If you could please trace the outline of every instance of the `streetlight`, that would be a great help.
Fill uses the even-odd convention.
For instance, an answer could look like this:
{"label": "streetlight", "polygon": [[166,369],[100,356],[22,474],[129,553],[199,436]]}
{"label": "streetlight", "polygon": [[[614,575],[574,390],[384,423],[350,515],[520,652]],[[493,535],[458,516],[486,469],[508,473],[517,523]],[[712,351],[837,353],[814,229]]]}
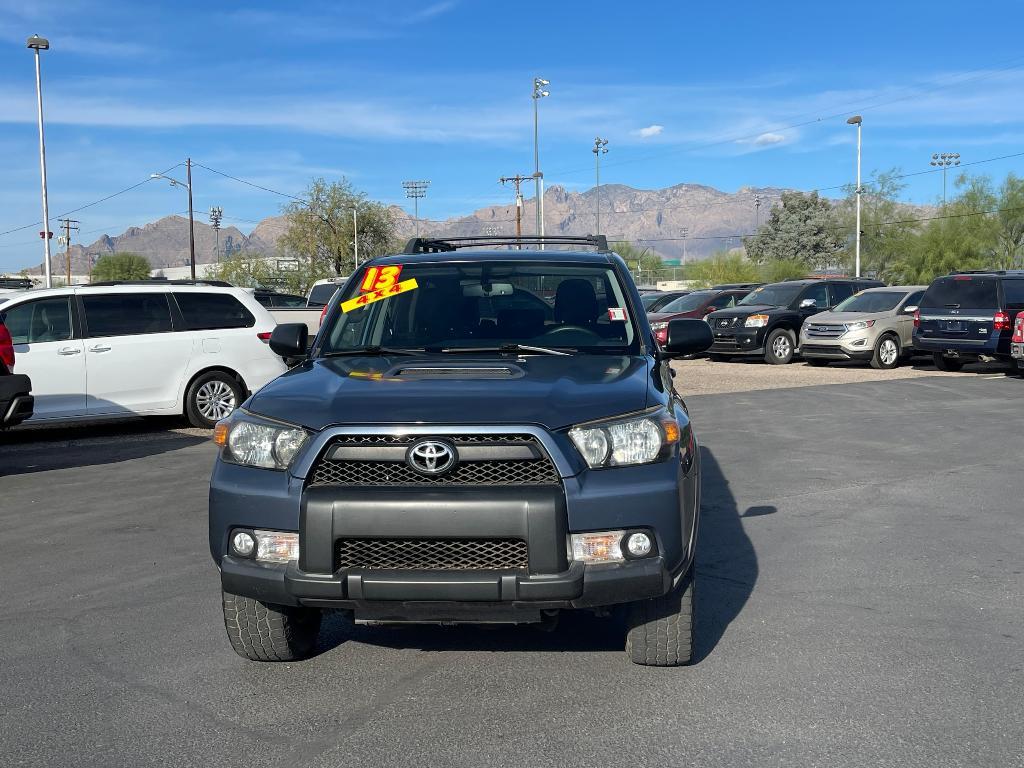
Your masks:
{"label": "streetlight", "polygon": [[352,210],[353,224],[353,237],[354,259],[354,270],[357,270],[359,265],[358,227],[357,214],[357,206],[353,206]]}
{"label": "streetlight", "polygon": [[946,206],[946,171],[949,166],[958,166],[960,163],[960,153],[932,153],[930,165],[942,168],[943,180],[943,206]]}
{"label": "streetlight", "polygon": [[595,234],[600,235],[600,156],[608,152],[607,145],[609,140],[599,137],[595,137],[594,146],[592,150],[595,155],[596,187],[596,230]]}
{"label": "streetlight", "polygon": [[857,158],[856,181],[856,221],[855,244],[855,277],[860,277],[860,256],[861,234],[861,143],[862,117],[858,114],[847,119],[847,124],[853,125],[857,125]]}
{"label": "streetlight", "polygon": [[196,267],[194,237],[194,225],[193,202],[191,172],[191,162],[189,157],[186,161],[187,171],[187,182],[183,183],[176,180],[163,174],[155,173],[150,175],[150,179],[166,179],[171,185],[186,188],[188,193],[189,227],[190,267],[191,280],[195,281],[196,277]]}
{"label": "streetlight", "polygon": [[211,224],[215,231],[216,239],[216,247],[215,251],[216,255],[216,259],[218,263],[220,262],[219,243],[219,231],[223,216],[223,209],[219,206],[214,206],[210,208],[209,217]]}
{"label": "streetlight", "polygon": [[[538,235],[542,238],[544,234],[543,187],[543,176],[540,169],[539,158],[539,115],[538,104],[540,99],[549,96],[549,91],[544,88],[550,84],[548,80],[537,77],[533,78],[533,92],[532,96],[534,108],[534,148],[535,170],[534,175],[536,195],[536,226]],[[544,249],[544,245],[542,241],[539,248]]]}
{"label": "streetlight", "polygon": [[418,211],[418,199],[425,197],[426,190],[430,183],[428,179],[427,181],[404,181],[402,185],[406,192],[406,197],[414,200],[414,213],[416,225],[416,236],[419,237],[420,233]]}
{"label": "streetlight", "polygon": [[37,91],[37,103],[38,125],[40,154],[42,210],[44,228],[41,234],[44,244],[45,284],[47,288],[52,287],[52,283],[50,259],[50,240],[51,234],[49,230],[47,182],[46,170],[43,113],[41,85],[40,51],[49,49],[49,40],[33,34],[27,41],[27,48],[34,50],[35,68]]}
{"label": "streetlight", "polygon": [[682,227],[680,230],[683,248],[682,261],[681,263],[684,265],[686,264],[687,255],[686,250],[686,242],[690,232],[689,227]]}

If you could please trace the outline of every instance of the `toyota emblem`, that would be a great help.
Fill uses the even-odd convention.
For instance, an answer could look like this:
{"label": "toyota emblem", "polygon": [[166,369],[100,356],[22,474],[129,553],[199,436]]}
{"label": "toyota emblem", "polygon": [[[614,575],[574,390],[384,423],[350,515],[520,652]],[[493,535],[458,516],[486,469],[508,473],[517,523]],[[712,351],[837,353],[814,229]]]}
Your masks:
{"label": "toyota emblem", "polygon": [[450,471],[455,465],[457,461],[457,454],[453,445],[449,442],[432,439],[416,441],[409,448],[406,454],[406,462],[411,469],[419,473],[427,475],[438,475]]}

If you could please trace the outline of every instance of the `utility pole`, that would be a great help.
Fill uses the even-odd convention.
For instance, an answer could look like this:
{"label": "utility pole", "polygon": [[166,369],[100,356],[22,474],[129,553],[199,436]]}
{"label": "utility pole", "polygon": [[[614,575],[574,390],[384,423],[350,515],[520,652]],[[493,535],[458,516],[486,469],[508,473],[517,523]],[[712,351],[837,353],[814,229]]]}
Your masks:
{"label": "utility pole", "polygon": [[942,168],[943,180],[943,205],[945,208],[946,202],[946,171],[949,166],[956,166],[960,165],[960,153],[932,153],[930,165]]}
{"label": "utility pole", "polygon": [[[521,192],[521,184],[533,177],[518,174],[510,177],[500,177],[499,182],[503,185],[510,182],[515,185],[515,196],[516,216],[515,220],[517,240],[521,239],[522,233],[522,221],[523,199]],[[518,248],[521,249],[522,245],[520,241]]]}
{"label": "utility pole", "polygon": [[64,235],[61,237],[66,248],[65,258],[66,266],[66,285],[70,287],[72,280],[72,271],[70,250],[71,240],[71,232],[73,229],[76,233],[80,230],[79,221],[65,218],[59,220],[59,226],[64,229]]}
{"label": "utility pole", "polygon": [[219,206],[214,206],[210,208],[209,217],[211,224],[215,231],[216,241],[215,254],[217,263],[220,263],[219,238],[219,231],[223,216],[223,209]]}
{"label": "utility pole", "polygon": [[425,197],[426,191],[431,182],[428,180],[424,181],[404,181],[402,185],[406,192],[406,197],[414,200],[414,214],[416,225],[416,236],[419,237],[420,233],[418,210],[418,200]]}
{"label": "utility pole", "polygon": [[759,209],[762,201],[760,195],[755,195],[754,203],[755,209],[755,234],[759,228]]}
{"label": "utility pole", "polygon": [[188,199],[189,221],[190,270],[191,280],[195,282],[196,276],[195,244],[194,241],[194,224],[193,201],[191,170],[191,160],[187,157],[187,181]]}
{"label": "utility pole", "polygon": [[[539,113],[538,104],[540,99],[549,96],[549,91],[544,88],[550,84],[548,80],[537,77],[533,78],[533,92],[532,96],[534,109],[534,152],[535,168],[534,172],[536,213],[536,230],[539,237],[543,238],[544,232],[544,224],[543,175],[540,169],[539,156]],[[540,249],[544,250],[544,243],[540,242]]]}
{"label": "utility pole", "polygon": [[689,227],[681,227],[680,234],[682,239],[683,247],[682,264],[685,265],[686,264],[687,256],[686,245],[689,234]]}
{"label": "utility pole", "polygon": [[861,245],[861,145],[862,118],[859,114],[851,117],[847,119],[847,124],[856,125],[857,129],[857,156],[856,179],[856,221],[855,244],[855,277],[860,277],[861,263],[860,257]]}
{"label": "utility pole", "polygon": [[596,137],[592,151],[595,155],[596,191],[596,230],[595,234],[600,235],[601,231],[600,224],[600,158],[601,154],[607,154],[608,150],[607,148],[608,140],[600,137]]}

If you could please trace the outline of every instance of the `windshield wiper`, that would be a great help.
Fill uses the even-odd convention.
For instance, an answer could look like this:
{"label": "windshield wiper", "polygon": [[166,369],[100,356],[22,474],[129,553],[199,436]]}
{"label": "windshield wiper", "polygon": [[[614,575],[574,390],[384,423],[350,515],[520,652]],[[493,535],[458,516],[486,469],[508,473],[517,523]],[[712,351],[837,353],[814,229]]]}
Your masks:
{"label": "windshield wiper", "polygon": [[492,347],[461,347],[441,348],[436,351],[443,353],[463,353],[486,352],[511,353],[522,352],[563,356],[570,356],[572,352],[554,348],[511,343]]}
{"label": "windshield wiper", "polygon": [[350,349],[336,350],[324,353],[322,357],[353,356],[402,355],[415,355],[423,353],[425,350],[421,348],[394,348],[377,345],[369,345],[363,347]]}

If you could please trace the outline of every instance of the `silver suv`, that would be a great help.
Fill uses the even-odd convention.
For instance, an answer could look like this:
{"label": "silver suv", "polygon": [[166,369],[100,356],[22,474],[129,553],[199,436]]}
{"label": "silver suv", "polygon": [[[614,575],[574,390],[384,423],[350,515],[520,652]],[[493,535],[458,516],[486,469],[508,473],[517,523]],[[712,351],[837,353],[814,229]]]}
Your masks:
{"label": "silver suv", "polygon": [[847,299],[833,309],[811,316],[802,326],[800,337],[800,353],[809,364],[817,366],[840,360],[868,360],[874,369],[894,369],[902,359],[911,355],[914,313],[927,286],[891,286],[864,290]]}

